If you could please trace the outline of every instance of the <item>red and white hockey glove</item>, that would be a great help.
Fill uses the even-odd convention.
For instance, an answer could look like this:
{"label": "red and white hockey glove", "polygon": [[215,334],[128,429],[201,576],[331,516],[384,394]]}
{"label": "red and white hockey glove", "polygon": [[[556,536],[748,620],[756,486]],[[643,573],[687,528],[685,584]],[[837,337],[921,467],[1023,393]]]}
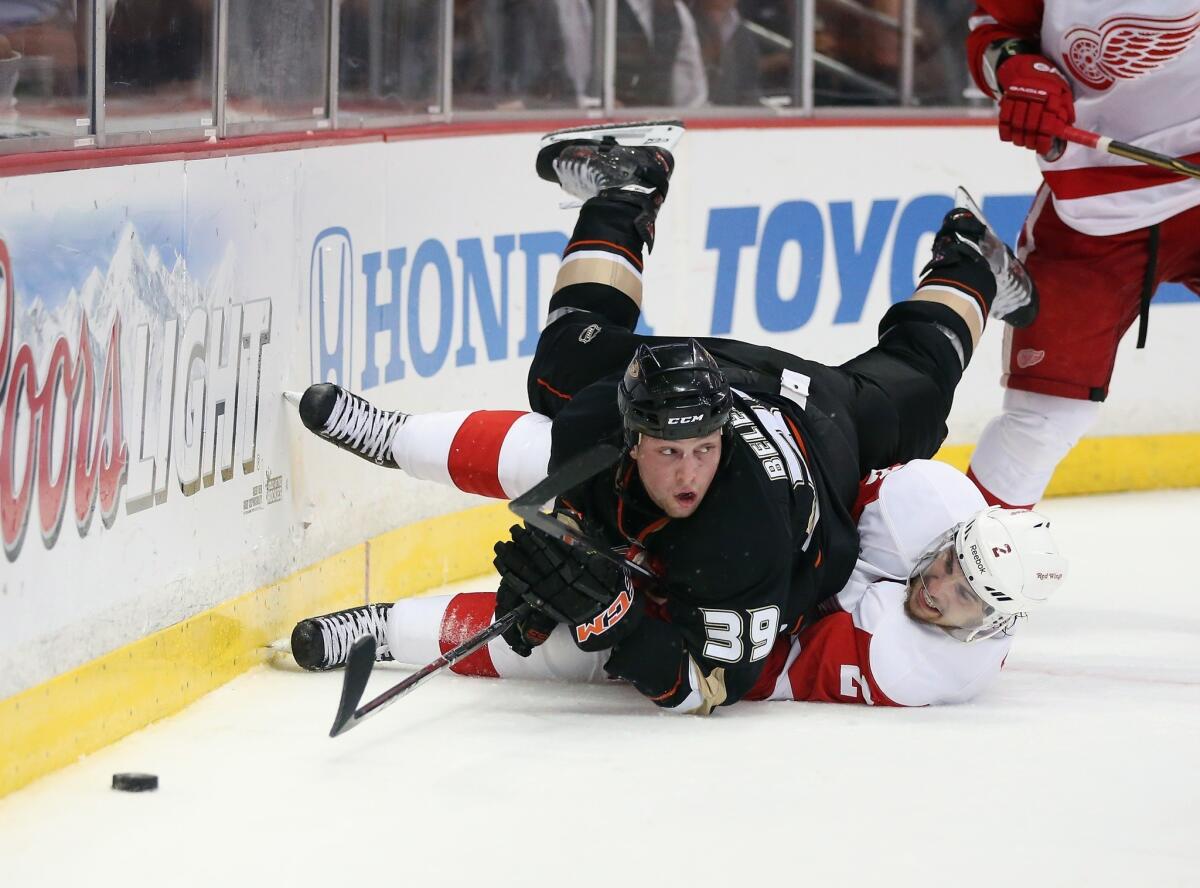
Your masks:
{"label": "red and white hockey glove", "polygon": [[1007,58],[996,71],[996,80],[1002,92],[999,108],[999,131],[1001,140],[1045,154],[1051,151],[1055,138],[1061,135],[1064,127],[1075,122],[1074,100],[1070,84],[1049,59],[1037,54],[1019,54]]}

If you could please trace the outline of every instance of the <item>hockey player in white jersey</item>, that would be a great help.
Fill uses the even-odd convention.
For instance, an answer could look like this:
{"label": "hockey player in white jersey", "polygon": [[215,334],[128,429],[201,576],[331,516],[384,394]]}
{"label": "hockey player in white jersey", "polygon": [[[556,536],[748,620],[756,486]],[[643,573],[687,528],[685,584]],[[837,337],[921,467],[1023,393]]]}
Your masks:
{"label": "hockey player in white jersey", "polygon": [[[998,675],[1009,652],[1018,619],[1045,602],[1064,581],[1067,567],[1050,533],[1048,520],[1037,512],[987,507],[977,489],[960,471],[939,462],[918,460],[876,473],[864,481],[857,506],[861,553],[849,583],[825,605],[821,618],[774,642],[759,680],[744,699],[813,701],[905,706],[966,702],[984,690]],[[483,592],[402,600],[392,604],[371,605],[302,621],[293,637],[296,660],[307,669],[326,669],[340,665],[350,644],[361,634],[375,634],[380,658],[418,665],[432,660],[490,624],[496,605],[495,592]],[[461,675],[573,681],[605,681],[604,653],[579,651],[566,632],[558,632],[523,658],[498,639],[450,667]],[[693,711],[686,704],[671,711]]]}
{"label": "hockey player in white jersey", "polygon": [[1037,151],[1044,180],[1020,234],[1018,252],[1040,292],[1041,312],[1032,326],[1007,332],[1002,379],[1007,389],[1002,413],[985,430],[971,460],[971,474],[991,502],[1021,506],[1040,500],[1057,464],[1093,423],[1109,390],[1119,341],[1135,320],[1139,320],[1138,347],[1145,343],[1150,298],[1162,282],[1182,282],[1200,294],[1200,182],[1057,139],[1068,124],[1195,163],[1200,160],[1200,0],[979,0],[966,50],[975,82],[999,102],[999,138]]}

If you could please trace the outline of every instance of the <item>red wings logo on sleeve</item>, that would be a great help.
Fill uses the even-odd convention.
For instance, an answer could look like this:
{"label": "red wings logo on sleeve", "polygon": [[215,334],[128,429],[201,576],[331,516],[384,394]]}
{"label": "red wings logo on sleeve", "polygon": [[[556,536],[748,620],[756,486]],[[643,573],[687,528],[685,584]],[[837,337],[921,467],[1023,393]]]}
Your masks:
{"label": "red wings logo on sleeve", "polygon": [[1106,21],[1096,30],[1086,27],[1076,27],[1063,37],[1067,47],[1064,57],[1066,65],[1079,81],[1096,90],[1107,90],[1118,79],[1132,79],[1157,69],[1186,50],[1200,30],[1200,11],[1184,17],[1168,19],[1143,16],[1117,16]]}

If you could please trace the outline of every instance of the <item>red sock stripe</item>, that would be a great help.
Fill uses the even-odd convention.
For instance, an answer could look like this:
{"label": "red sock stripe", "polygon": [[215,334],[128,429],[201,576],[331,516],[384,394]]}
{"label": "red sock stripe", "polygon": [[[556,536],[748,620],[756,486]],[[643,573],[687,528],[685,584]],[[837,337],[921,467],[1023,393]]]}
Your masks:
{"label": "red sock stripe", "polygon": [[448,471],[455,486],[466,492],[507,500],[498,476],[498,466],[501,448],[505,438],[512,426],[526,412],[520,411],[477,411],[470,414],[455,434],[448,456]]}
{"label": "red sock stripe", "polygon": [[[495,592],[481,593],[463,593],[454,596],[444,612],[439,637],[439,649],[443,655],[471,636],[483,630],[491,623],[495,607]],[[451,666],[450,670],[458,674],[498,678],[499,674],[493,663],[486,645]]]}
{"label": "red sock stripe", "polygon": [[967,476],[977,487],[989,506],[999,506],[1006,509],[1017,509],[1032,510],[1035,504],[1021,505],[1010,504],[1002,500],[991,492],[982,484],[969,467],[967,472]]}

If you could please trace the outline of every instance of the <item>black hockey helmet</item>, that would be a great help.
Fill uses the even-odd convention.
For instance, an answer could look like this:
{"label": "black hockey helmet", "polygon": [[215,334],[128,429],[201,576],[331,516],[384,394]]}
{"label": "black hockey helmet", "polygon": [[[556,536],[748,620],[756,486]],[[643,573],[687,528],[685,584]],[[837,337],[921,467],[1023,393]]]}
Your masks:
{"label": "black hockey helmet", "polygon": [[677,440],[704,436],[725,427],[733,405],[729,384],[722,370],[706,349],[693,339],[684,341],[651,346],[644,344],[639,346],[618,387],[618,401],[628,444],[635,443],[639,434],[667,440]]}

